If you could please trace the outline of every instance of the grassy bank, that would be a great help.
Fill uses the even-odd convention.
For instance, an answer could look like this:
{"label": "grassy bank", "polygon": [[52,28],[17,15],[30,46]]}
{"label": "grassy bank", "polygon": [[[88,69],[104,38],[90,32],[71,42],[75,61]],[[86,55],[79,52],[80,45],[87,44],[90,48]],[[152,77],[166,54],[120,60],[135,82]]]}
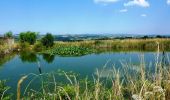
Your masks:
{"label": "grassy bank", "polygon": [[14,43],[13,41],[15,40],[11,39],[0,39],[0,56],[3,55],[8,54],[12,52],[14,48],[13,49]]}
{"label": "grassy bank", "polygon": [[[123,40],[117,39],[113,39],[115,40],[91,40],[87,41],[71,42],[56,42],[55,44],[52,48],[48,48],[48,50],[44,49],[39,49],[40,51],[40,52],[48,54],[67,55],[65,56],[74,55],[83,55],[93,53],[97,53],[109,51],[111,52],[116,51],[156,51],[158,43],[159,43],[160,47],[160,51],[170,51],[170,39],[127,39]],[[42,47],[38,45],[33,48],[43,48]]]}
{"label": "grassy bank", "polygon": [[[154,38],[156,39],[126,39],[122,40],[118,39],[108,40],[95,40],[71,42],[65,42],[57,41],[55,42],[53,47],[50,47],[48,48],[44,46],[38,41],[33,45],[28,44],[30,43],[22,43],[18,42],[13,45],[13,49],[17,51],[29,51],[36,52],[53,55],[68,56],[80,56],[93,53],[110,52],[130,51],[156,51],[158,43],[160,46],[160,51],[170,51],[170,39],[158,39]],[[0,53],[2,54],[7,51],[9,47],[8,46],[1,43],[0,46]]]}

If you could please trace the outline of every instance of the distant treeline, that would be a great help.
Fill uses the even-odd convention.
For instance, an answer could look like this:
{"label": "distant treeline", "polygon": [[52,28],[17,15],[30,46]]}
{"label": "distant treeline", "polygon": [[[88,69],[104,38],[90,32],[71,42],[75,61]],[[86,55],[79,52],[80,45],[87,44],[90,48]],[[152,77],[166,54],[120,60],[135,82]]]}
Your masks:
{"label": "distant treeline", "polygon": [[[55,41],[59,41],[72,42],[78,41],[91,40],[107,40],[118,39],[122,40],[127,39],[150,39],[159,38],[157,39],[166,38],[170,38],[170,36],[159,35],[153,36],[146,35],[138,37],[139,36],[132,37],[134,36],[130,36],[118,37],[119,36],[115,37],[111,37],[107,36],[109,37],[104,36],[102,37],[103,36],[97,37],[98,35],[96,37],[92,36],[93,37],[88,36],[84,36],[84,37],[80,35],[77,39],[77,37],[69,36],[65,37],[61,35],[60,36],[54,35]],[[82,38],[79,38],[80,37]]]}
{"label": "distant treeline", "polygon": [[[54,40],[55,41],[64,41],[68,42],[71,41],[69,42],[88,40],[106,40],[119,39],[123,40],[124,39],[146,39],[161,38],[170,38],[170,35],[125,35],[119,34],[121,35],[116,35],[112,34],[114,35],[106,34],[102,35],[98,34],[79,34],[75,35],[71,34],[65,35],[55,35],[52,33],[50,34],[53,34]],[[16,34],[14,35],[12,31],[10,31],[5,33],[1,35],[0,34],[0,39],[8,37],[12,38],[10,37],[13,37],[17,42],[20,38],[20,34],[24,33],[26,32],[20,32],[22,33]],[[35,33],[37,34],[36,37],[38,39],[40,39],[46,35],[43,35],[39,34],[39,32],[26,31],[29,32]]]}

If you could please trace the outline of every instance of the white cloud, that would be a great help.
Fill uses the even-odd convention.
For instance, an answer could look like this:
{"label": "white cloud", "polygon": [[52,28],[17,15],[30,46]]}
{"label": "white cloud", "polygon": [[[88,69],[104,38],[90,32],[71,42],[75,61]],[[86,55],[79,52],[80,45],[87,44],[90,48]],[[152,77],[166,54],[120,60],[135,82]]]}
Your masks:
{"label": "white cloud", "polygon": [[141,17],[147,17],[147,15],[145,14],[141,14]]}
{"label": "white cloud", "polygon": [[114,3],[120,0],[94,0],[95,3]]}
{"label": "white cloud", "polygon": [[150,5],[148,1],[144,0],[132,0],[124,4],[124,6],[136,6],[134,5],[144,7],[149,7]]}
{"label": "white cloud", "polygon": [[119,12],[123,13],[129,11],[126,9],[121,9]]}
{"label": "white cloud", "polygon": [[167,4],[170,5],[170,0],[167,0]]}

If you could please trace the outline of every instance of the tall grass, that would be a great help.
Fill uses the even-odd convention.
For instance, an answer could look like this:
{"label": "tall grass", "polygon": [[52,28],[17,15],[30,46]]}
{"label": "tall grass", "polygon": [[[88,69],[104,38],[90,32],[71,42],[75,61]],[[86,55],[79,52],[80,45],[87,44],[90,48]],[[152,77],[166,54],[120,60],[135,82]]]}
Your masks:
{"label": "tall grass", "polygon": [[[111,40],[91,40],[87,41],[71,42],[56,42],[54,46],[54,47],[42,50],[42,53],[53,54],[61,55],[62,56],[68,56],[75,55],[79,56],[87,54],[96,53],[112,51],[147,51],[155,51],[157,50],[157,46],[156,42],[160,42],[159,43],[160,48],[159,46],[160,51],[170,51],[170,45],[169,47],[170,41],[170,39],[126,39],[124,40],[115,39]],[[41,48],[38,46],[34,47],[37,48]]]}

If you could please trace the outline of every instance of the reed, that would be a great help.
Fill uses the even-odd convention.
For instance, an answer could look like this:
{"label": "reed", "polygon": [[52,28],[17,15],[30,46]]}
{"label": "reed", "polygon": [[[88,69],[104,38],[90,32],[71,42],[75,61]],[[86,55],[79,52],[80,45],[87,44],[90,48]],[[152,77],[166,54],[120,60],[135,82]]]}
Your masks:
{"label": "reed", "polygon": [[21,96],[21,85],[23,81],[27,78],[27,76],[23,76],[18,82],[17,87],[17,100],[20,100]]}
{"label": "reed", "polygon": [[[91,40],[87,41],[71,42],[55,42],[55,45],[51,48],[44,49],[44,47],[40,52],[48,54],[55,54],[63,56],[79,56],[87,54],[96,53],[104,52],[109,51],[111,52],[116,51],[120,52],[121,51],[157,51],[157,46],[156,42],[159,42],[159,50],[162,51],[170,51],[170,45],[169,47],[170,39],[126,39],[122,40],[118,39],[114,39],[112,40]],[[40,45],[39,45],[34,48],[39,48],[40,51]]]}

